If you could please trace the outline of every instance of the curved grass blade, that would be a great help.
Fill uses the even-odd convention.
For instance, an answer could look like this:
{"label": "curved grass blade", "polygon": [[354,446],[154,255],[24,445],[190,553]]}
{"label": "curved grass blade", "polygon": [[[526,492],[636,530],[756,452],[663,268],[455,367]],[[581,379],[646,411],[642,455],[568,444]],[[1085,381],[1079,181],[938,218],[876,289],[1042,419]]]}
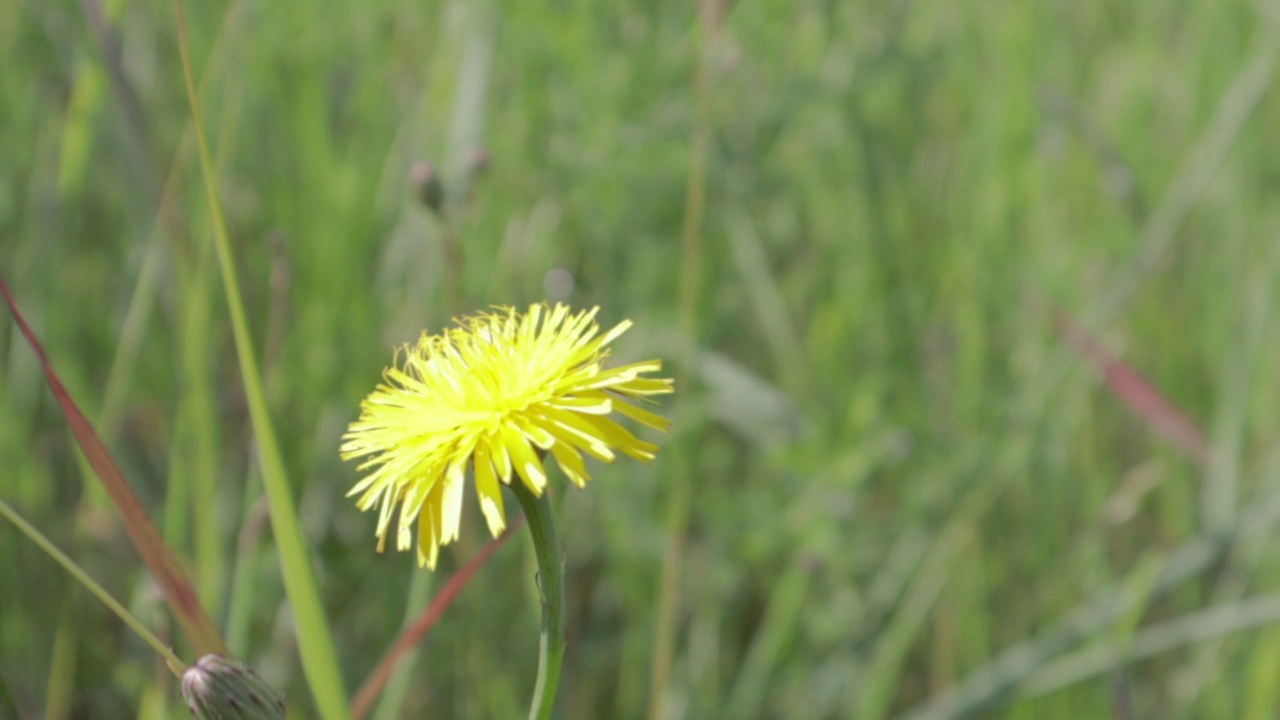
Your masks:
{"label": "curved grass blade", "polygon": [[166,601],[193,650],[199,655],[226,652],[224,643],[199,601],[193,587],[106,448],[97,435],[92,425],[70,396],[51,366],[42,346],[20,313],[6,283],[0,277],[0,292],[9,308],[20,331],[36,355],[52,391],[82,452],[115,505],[130,539],[162,589]]}

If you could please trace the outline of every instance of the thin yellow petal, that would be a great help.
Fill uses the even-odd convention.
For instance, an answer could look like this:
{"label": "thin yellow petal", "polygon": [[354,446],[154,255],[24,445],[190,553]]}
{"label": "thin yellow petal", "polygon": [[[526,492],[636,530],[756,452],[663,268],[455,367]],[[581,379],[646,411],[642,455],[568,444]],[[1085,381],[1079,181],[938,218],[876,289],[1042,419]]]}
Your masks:
{"label": "thin yellow petal", "polygon": [[540,497],[545,489],[546,483],[546,475],[540,461],[534,452],[525,436],[514,429],[504,425],[501,429],[503,445],[508,451],[517,471],[527,486],[536,496]]}
{"label": "thin yellow petal", "polygon": [[492,452],[491,458],[499,477],[504,484],[510,484],[513,469],[511,459],[504,444],[502,443],[500,438],[490,436],[485,442]]}
{"label": "thin yellow petal", "polygon": [[670,420],[664,417],[640,408],[625,402],[615,402],[614,409],[619,413],[649,427],[662,432],[667,432],[670,428]]}
{"label": "thin yellow petal", "polygon": [[576,396],[560,398],[548,403],[552,407],[559,409],[586,414],[599,415],[608,415],[612,410],[613,400],[602,392],[598,391],[592,391]]}
{"label": "thin yellow petal", "polygon": [[450,465],[443,486],[441,506],[441,525],[440,536],[441,544],[447,544],[457,539],[459,535],[464,492],[464,465],[465,457],[460,457]]}
{"label": "thin yellow petal", "polygon": [[482,444],[477,446],[474,459],[474,474],[479,504],[492,536],[496,537],[506,528],[504,504],[501,487],[491,461],[487,445]]}
{"label": "thin yellow petal", "polygon": [[578,416],[568,413],[559,414],[552,408],[544,408],[544,423],[540,423],[560,442],[567,444],[590,455],[603,462],[612,463],[616,458],[615,453],[591,431],[590,427]]}
{"label": "thin yellow petal", "polygon": [[638,439],[628,430],[610,418],[598,416],[589,416],[588,421],[598,436],[610,445],[630,457],[647,462],[656,458],[657,446],[653,444]]}
{"label": "thin yellow petal", "polygon": [[419,516],[419,528],[417,548],[417,560],[420,567],[424,566],[433,571],[437,564],[439,549],[439,510],[440,506],[439,485],[426,498],[425,506]]}
{"label": "thin yellow petal", "polygon": [[551,447],[551,451],[562,471],[575,485],[582,489],[590,479],[580,454],[576,449],[566,443],[556,443]]}

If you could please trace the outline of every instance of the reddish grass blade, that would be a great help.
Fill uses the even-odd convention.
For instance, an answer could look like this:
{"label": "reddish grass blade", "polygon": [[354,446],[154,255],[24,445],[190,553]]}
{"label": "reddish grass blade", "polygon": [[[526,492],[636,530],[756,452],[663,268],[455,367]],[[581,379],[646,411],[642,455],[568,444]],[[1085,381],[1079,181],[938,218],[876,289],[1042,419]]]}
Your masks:
{"label": "reddish grass blade", "polygon": [[350,712],[354,720],[361,720],[369,711],[390,678],[392,672],[405,653],[414,647],[439,619],[479,568],[485,564],[502,544],[526,521],[521,515],[498,537],[492,540],[449,579],[420,616],[401,635],[362,685],[352,701]]}
{"label": "reddish grass blade", "polygon": [[1067,314],[1059,311],[1055,313],[1056,326],[1059,334],[1071,348],[1099,372],[1111,392],[1130,410],[1145,422],[1160,437],[1202,467],[1208,462],[1209,444],[1201,427],[1169,401],[1139,373],[1108,350],[1084,327]]}
{"label": "reddish grass blade", "polygon": [[162,589],[167,603],[196,655],[227,652],[221,637],[200,604],[191,584],[167,546],[91,424],[72,399],[51,366],[43,348],[19,311],[6,283],[0,277],[0,289],[19,329],[38,358],[50,387],[65,416],[72,432],[85,457],[115,505],[130,539]]}

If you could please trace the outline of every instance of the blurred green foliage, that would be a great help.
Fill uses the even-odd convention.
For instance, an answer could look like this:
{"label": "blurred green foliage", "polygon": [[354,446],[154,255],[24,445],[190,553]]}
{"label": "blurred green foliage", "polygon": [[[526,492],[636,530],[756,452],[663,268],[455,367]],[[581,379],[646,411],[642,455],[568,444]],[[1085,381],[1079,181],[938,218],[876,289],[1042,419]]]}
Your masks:
{"label": "blurred green foliage", "polygon": [[[350,690],[397,637],[413,563],[409,554],[374,554],[373,521],[342,498],[357,472],[337,459],[337,439],[399,344],[449,321],[448,238],[461,246],[460,309],[563,299],[638,323],[616,349],[620,359],[679,358],[681,245],[691,137],[703,121],[710,140],[696,317],[698,352],[659,463],[599,468],[593,487],[558,498],[570,587],[569,648],[561,696],[562,718],[897,718],[928,700],[998,718],[1272,717],[1280,704],[1275,601],[1251,616],[1237,600],[1267,600],[1280,582],[1274,535],[1280,486],[1276,303],[1280,101],[1271,90],[1280,32],[1274,3],[771,2],[690,2],[228,2],[185,6],[222,193],[272,410]],[[93,419],[193,576],[233,649],[288,693],[296,718],[311,715],[269,532],[190,133],[171,3],[161,0],[0,3],[0,267],[71,391]],[[0,528],[0,717],[12,706],[25,717],[178,717],[172,680],[145,647],[14,530]],[[167,629],[155,591],[78,457],[30,352],[7,321],[0,329],[0,492],[146,620]],[[426,640],[404,700],[402,717],[508,718],[523,712],[536,662],[537,614],[530,549],[521,537],[496,555]],[[1055,332],[1057,312],[1070,314],[1204,429],[1207,460],[1161,440],[1151,416],[1132,410]],[[671,489],[687,482],[692,503],[680,587],[673,672],[660,713],[647,707]],[[424,160],[437,168],[446,196],[443,216],[420,204],[409,171]],[[443,558],[442,578],[487,540],[473,507],[464,540]],[[699,120],[694,75],[703,62],[707,116]]]}

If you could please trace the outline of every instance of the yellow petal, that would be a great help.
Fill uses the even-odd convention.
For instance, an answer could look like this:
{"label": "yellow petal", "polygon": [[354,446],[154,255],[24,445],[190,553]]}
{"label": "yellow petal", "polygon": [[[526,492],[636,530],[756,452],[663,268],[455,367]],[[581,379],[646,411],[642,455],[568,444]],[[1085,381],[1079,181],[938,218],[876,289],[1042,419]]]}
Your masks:
{"label": "yellow petal", "polygon": [[619,413],[649,427],[659,431],[666,432],[670,429],[670,420],[664,417],[635,406],[625,402],[615,402],[614,409]]}
{"label": "yellow petal", "polygon": [[434,570],[437,564],[439,548],[439,519],[440,501],[439,484],[428,494],[423,511],[419,516],[419,528],[417,548],[417,560],[420,567],[425,566],[429,569]]}
{"label": "yellow petal", "polygon": [[655,459],[658,446],[638,439],[628,430],[610,418],[599,416],[590,416],[587,420],[592,427],[595,433],[612,447],[633,458],[647,462]]}
{"label": "yellow petal", "polygon": [[599,391],[593,391],[576,396],[559,398],[547,403],[552,407],[584,414],[601,415],[608,415],[612,410],[613,402],[611,398]]}
{"label": "yellow petal", "polygon": [[501,488],[491,460],[487,445],[482,444],[477,446],[474,459],[474,474],[479,504],[492,536],[496,537],[506,528],[504,505]]}
{"label": "yellow petal", "polygon": [[510,455],[499,437],[490,436],[483,442],[490,448],[492,453],[491,458],[498,475],[504,484],[510,484],[513,469]]}
{"label": "yellow petal", "polygon": [[467,457],[463,456],[456,459],[449,467],[443,485],[441,504],[441,515],[440,536],[441,544],[447,544],[457,539],[459,535],[463,501],[465,476],[463,467]]}
{"label": "yellow petal", "polygon": [[527,486],[536,496],[541,497],[546,485],[546,475],[539,459],[532,449],[527,439],[513,428],[503,425],[500,430],[502,435],[503,445],[509,453],[515,467]]}
{"label": "yellow petal", "polygon": [[546,422],[540,423],[561,442],[567,443],[586,452],[601,461],[611,463],[617,457],[608,445],[599,438],[590,425],[580,416],[548,407],[541,410]]}
{"label": "yellow petal", "polygon": [[562,471],[575,485],[582,489],[590,478],[586,470],[580,454],[576,449],[566,443],[556,443],[551,447],[551,451]]}

